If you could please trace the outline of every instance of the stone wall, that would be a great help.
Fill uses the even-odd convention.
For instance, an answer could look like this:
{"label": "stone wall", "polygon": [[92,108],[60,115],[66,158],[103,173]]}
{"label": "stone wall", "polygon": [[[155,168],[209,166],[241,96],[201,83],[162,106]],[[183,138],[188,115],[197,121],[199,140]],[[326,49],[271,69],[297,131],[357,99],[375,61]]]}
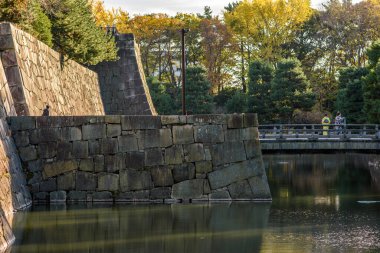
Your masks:
{"label": "stone wall", "polygon": [[15,142],[24,165],[24,169],[28,175],[28,182],[35,201],[144,201],[215,200],[267,200],[271,198],[263,163],[258,136],[257,114],[229,115],[155,116],[115,116],[93,117],[10,117],[9,122]]}
{"label": "stone wall", "polygon": [[92,67],[98,73],[104,107],[107,115],[157,115],[156,111],[154,107],[146,81],[141,61],[140,52],[139,48],[134,39],[133,34],[116,34],[115,37],[117,43],[119,60],[112,62],[104,62]]}
{"label": "stone wall", "polygon": [[25,115],[39,116],[48,103],[50,106],[50,111],[51,115],[104,115],[104,111],[99,88],[97,74],[94,72],[71,60],[62,60],[59,53],[56,52],[24,31],[18,29],[9,23],[0,23],[0,55],[13,99],[15,108],[18,116]]}
{"label": "stone wall", "polygon": [[31,204],[31,197],[27,187],[20,160],[15,146],[13,140],[10,135],[10,131],[5,118],[7,116],[12,116],[16,115],[12,99],[2,66],[1,61],[0,62],[0,194],[0,253],[14,241],[14,237],[11,228],[13,217],[13,212],[24,208]]}

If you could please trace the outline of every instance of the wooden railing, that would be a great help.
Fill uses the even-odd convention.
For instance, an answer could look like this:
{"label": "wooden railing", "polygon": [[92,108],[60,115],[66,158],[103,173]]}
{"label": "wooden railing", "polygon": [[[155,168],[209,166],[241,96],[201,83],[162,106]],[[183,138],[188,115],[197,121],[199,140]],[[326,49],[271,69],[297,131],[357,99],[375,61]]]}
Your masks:
{"label": "wooden railing", "polygon": [[293,140],[296,141],[300,140],[311,141],[325,140],[348,141],[352,140],[375,141],[380,141],[380,132],[379,125],[375,124],[356,124],[336,125],[332,124],[328,125],[316,124],[275,124],[271,125],[259,125],[260,140],[285,140],[289,141]]}

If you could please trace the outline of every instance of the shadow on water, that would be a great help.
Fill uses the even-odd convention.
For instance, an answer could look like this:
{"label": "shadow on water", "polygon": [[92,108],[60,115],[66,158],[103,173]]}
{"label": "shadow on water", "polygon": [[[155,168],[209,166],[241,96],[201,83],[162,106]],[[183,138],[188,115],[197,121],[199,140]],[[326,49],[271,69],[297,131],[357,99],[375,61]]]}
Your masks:
{"label": "shadow on water", "polygon": [[11,253],[38,252],[127,252],[245,252],[260,252],[263,232],[267,225],[271,205],[267,203],[225,203],[223,204],[159,205],[128,205],[106,206],[93,206],[89,209],[84,206],[35,206],[33,212],[15,214],[22,216],[26,221],[26,226],[15,227],[15,232],[20,235],[12,249]]}

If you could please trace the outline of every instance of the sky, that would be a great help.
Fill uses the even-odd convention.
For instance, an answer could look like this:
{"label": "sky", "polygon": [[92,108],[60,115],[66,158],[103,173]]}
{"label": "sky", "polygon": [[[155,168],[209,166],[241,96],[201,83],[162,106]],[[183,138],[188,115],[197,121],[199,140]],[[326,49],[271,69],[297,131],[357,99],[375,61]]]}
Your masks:
{"label": "sky", "polygon": [[[235,0],[172,0],[103,0],[107,8],[118,8],[120,7],[124,10],[133,15],[139,14],[156,13],[166,13],[170,15],[174,15],[178,12],[193,13],[203,13],[203,9],[205,5],[210,6],[213,11],[213,14],[220,14],[225,6],[229,3]],[[311,0],[312,6],[316,8],[321,5],[321,3],[327,0]]]}

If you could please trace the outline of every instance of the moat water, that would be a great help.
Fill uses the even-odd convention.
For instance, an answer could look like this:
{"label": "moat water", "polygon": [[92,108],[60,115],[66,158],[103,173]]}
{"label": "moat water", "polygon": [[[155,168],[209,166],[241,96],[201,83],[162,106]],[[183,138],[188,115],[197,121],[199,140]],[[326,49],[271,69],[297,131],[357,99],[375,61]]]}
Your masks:
{"label": "moat water", "polygon": [[72,253],[115,252],[119,253],[162,252],[172,253],[187,252],[192,253],[213,252],[217,253],[232,252],[380,252],[380,155],[346,154],[324,155],[265,155],[264,160],[273,197],[273,203],[230,203],[170,204],[78,205],[35,206],[29,211],[16,214],[14,228],[16,243],[11,249],[11,253],[43,253],[68,252]]}

